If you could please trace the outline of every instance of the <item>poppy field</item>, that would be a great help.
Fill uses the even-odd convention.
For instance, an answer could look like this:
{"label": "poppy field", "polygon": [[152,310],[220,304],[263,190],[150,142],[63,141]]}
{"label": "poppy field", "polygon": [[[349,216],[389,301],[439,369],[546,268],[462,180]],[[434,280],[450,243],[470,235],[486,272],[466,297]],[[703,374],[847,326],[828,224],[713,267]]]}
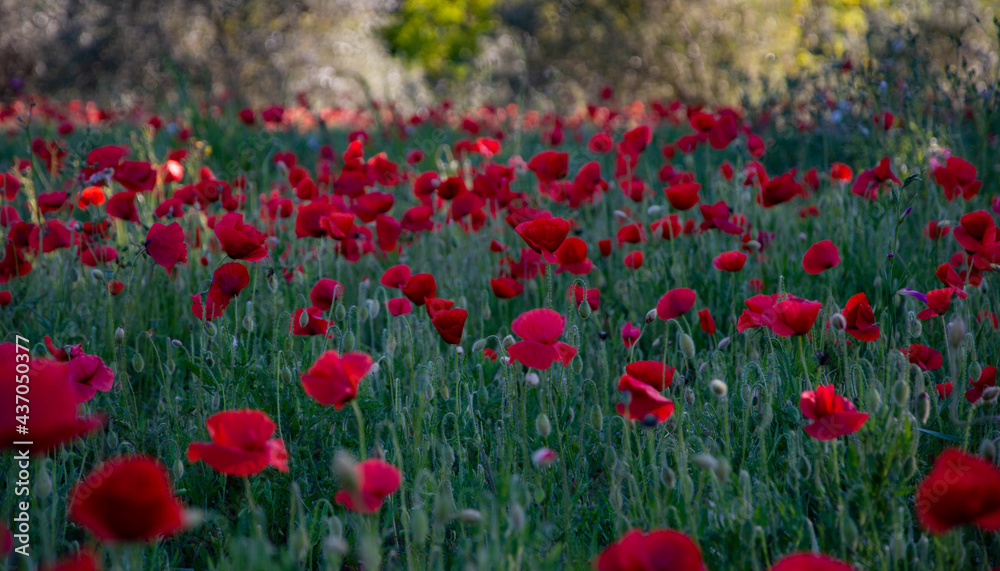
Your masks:
{"label": "poppy field", "polygon": [[219,101],[160,109],[104,109],[94,104],[25,98],[0,106],[0,333],[0,474],[0,550],[9,569],[521,569],[829,571],[991,570],[1000,567],[1000,471],[997,465],[1000,313],[996,119],[988,100],[898,97],[867,70],[844,69],[857,82],[800,103],[749,108],[622,100],[608,87],[588,105],[556,112],[510,105],[463,108],[445,101],[412,112],[387,102],[356,108],[311,108],[303,97],[294,105],[249,109]]}

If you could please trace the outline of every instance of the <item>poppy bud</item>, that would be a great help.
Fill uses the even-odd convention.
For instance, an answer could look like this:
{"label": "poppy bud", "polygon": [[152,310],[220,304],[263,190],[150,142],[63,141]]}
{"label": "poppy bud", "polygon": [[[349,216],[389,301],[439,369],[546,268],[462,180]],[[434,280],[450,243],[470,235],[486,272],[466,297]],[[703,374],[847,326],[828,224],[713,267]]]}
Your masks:
{"label": "poppy bud", "polygon": [[508,335],[503,338],[502,343],[502,344],[505,349],[510,347],[511,346],[515,343],[515,340],[513,336],[509,335]]}
{"label": "poppy bud", "polygon": [[724,458],[719,458],[717,467],[713,471],[720,483],[726,483],[731,472],[731,466],[728,460]]}
{"label": "poppy bud", "polygon": [[715,470],[718,466],[718,462],[712,455],[705,453],[699,453],[693,457],[692,462],[698,467],[705,470]]}
{"label": "poppy bud", "polygon": [[536,431],[541,437],[546,438],[551,434],[551,426],[550,421],[547,415],[542,413],[537,415],[535,421],[535,427]]}
{"label": "poppy bud", "polygon": [[804,241],[807,239],[807,235],[803,232],[800,232],[798,236],[799,241]]}
{"label": "poppy bud", "polygon": [[394,335],[390,334],[386,340],[385,349],[387,354],[391,357],[395,353],[397,346],[397,340]]}
{"label": "poppy bud", "polygon": [[689,405],[693,405],[695,401],[695,395],[693,390],[689,387],[686,387],[684,394],[684,398],[685,402]]}
{"label": "poppy bud", "polygon": [[203,330],[208,337],[213,338],[217,335],[217,328],[214,323],[210,321],[206,321],[203,325]]}
{"label": "poppy bud", "polygon": [[481,385],[477,393],[477,398],[479,402],[484,404],[489,402],[489,394],[488,390],[485,385]]}
{"label": "poppy bud", "polygon": [[590,419],[590,423],[591,427],[595,430],[599,432],[603,429],[603,413],[599,405],[594,405],[591,410]]}
{"label": "poppy bud", "polygon": [[219,410],[220,405],[221,401],[221,397],[220,393],[215,393],[212,398],[211,402],[211,406],[212,410]]}
{"label": "poppy bud", "polygon": [[379,315],[381,306],[378,302],[372,299],[365,300],[365,305],[369,313],[370,318],[375,319]]}
{"label": "poppy bud", "polygon": [[662,206],[654,204],[647,208],[647,213],[652,217],[656,217],[662,210]]}
{"label": "poppy bud", "polygon": [[768,427],[773,419],[773,410],[771,405],[769,402],[765,402],[762,409],[760,421],[757,427],[758,433],[763,433]]}
{"label": "poppy bud", "polygon": [[478,510],[472,509],[463,509],[457,514],[456,519],[466,524],[479,524],[482,520],[482,515]]}
{"label": "poppy bud", "polygon": [[292,382],[292,373],[289,367],[287,365],[281,368],[280,374],[280,378],[283,384],[288,384]]}
{"label": "poppy bud", "polygon": [[723,337],[718,344],[717,349],[721,351],[725,349],[729,345],[731,341],[731,337]]}
{"label": "poppy bud", "polygon": [[616,450],[610,446],[606,446],[603,460],[605,466],[610,468],[616,466],[618,461],[618,456]]}
{"label": "poppy bud", "polygon": [[526,385],[530,387],[537,387],[540,382],[539,376],[533,371],[526,374],[524,378]]}
{"label": "poppy bud", "polygon": [[675,487],[676,483],[676,476],[674,472],[671,468],[667,466],[662,468],[660,472],[660,477],[661,483],[665,486],[667,490],[671,490]]}
{"label": "poppy bud", "polygon": [[482,353],[485,348],[487,343],[486,339],[479,339],[473,344],[472,349],[473,353]]}
{"label": "poppy bud", "polygon": [[961,318],[956,317],[947,325],[947,337],[949,345],[953,348],[957,348],[964,342],[966,334],[966,328],[964,322]]}
{"label": "poppy bud", "polygon": [[335,310],[334,316],[337,321],[341,321],[346,318],[347,310],[343,304],[338,304]]}
{"label": "poppy bud", "polygon": [[908,385],[905,381],[899,380],[893,385],[893,395],[897,404],[903,404],[909,399],[910,393],[910,389]]}
{"label": "poppy bud", "polygon": [[69,283],[74,283],[78,280],[80,276],[79,271],[75,268],[71,268],[67,274]]}
{"label": "poppy bud", "polygon": [[762,247],[762,245],[759,241],[754,239],[755,240],[750,240],[744,244],[745,248],[753,254],[759,252]]}
{"label": "poppy bud", "polygon": [[135,353],[132,359],[132,363],[133,369],[137,372],[142,372],[144,366],[144,362],[143,358],[140,353]]}
{"label": "poppy bud", "polygon": [[650,324],[657,319],[657,311],[655,308],[648,311],[645,317],[645,323]]}
{"label": "poppy bud", "polygon": [[620,513],[622,508],[623,502],[620,486],[615,486],[611,488],[609,496],[609,500],[612,506],[615,511]]}
{"label": "poppy bud", "polygon": [[98,269],[93,269],[91,272],[91,276],[94,281],[100,281],[104,279],[104,272]]}
{"label": "poppy bud", "polygon": [[298,321],[298,325],[302,328],[307,327],[310,317],[309,313],[306,311],[302,311],[299,316]]}
{"label": "poppy bud", "polygon": [[725,382],[719,379],[715,379],[711,381],[710,386],[711,390],[715,396],[721,399],[727,397],[728,388]]}
{"label": "poppy bud", "polygon": [[921,392],[917,397],[916,402],[916,410],[918,419],[920,420],[921,424],[926,424],[931,412],[931,404],[929,395],[925,392]]}
{"label": "poppy bud", "polygon": [[585,320],[589,318],[592,313],[592,309],[588,301],[583,301],[580,305],[578,310],[581,318]]}
{"label": "poppy bud", "polygon": [[920,320],[915,319],[911,319],[909,322],[908,331],[911,338],[917,338],[921,336],[922,332],[922,324]]}
{"label": "poppy bud", "polygon": [[847,324],[845,317],[841,313],[836,313],[831,316],[830,320],[830,324],[833,329],[837,331],[845,331]]}
{"label": "poppy bud", "polygon": [[513,531],[518,532],[522,531],[524,529],[526,522],[526,515],[524,509],[518,503],[512,503],[508,511],[508,518],[510,523],[510,527]]}
{"label": "poppy bud", "polygon": [[107,441],[108,447],[113,451],[117,449],[119,444],[119,439],[117,433],[114,431],[108,431]]}
{"label": "poppy bud", "polygon": [[182,461],[179,458],[174,462],[172,472],[173,470],[173,476],[175,481],[181,478],[184,474],[184,466]]}
{"label": "poppy bud", "polygon": [[360,321],[364,322],[368,320],[370,314],[368,308],[365,306],[363,306],[358,309],[358,316]]}
{"label": "poppy bud", "polygon": [[873,413],[877,412],[881,405],[882,401],[880,392],[877,388],[871,387],[868,390],[866,398],[866,408],[869,413]]}
{"label": "poppy bud", "polygon": [[273,271],[274,270],[269,270],[266,281],[268,288],[272,293],[276,292],[279,284],[277,276]]}
{"label": "poppy bud", "polygon": [[992,464],[996,462],[997,450],[994,442],[990,439],[983,439],[979,448],[979,455]]}
{"label": "poppy bud", "polygon": [[991,404],[997,401],[998,397],[1000,394],[1000,387],[993,386],[985,389],[982,397],[981,401],[985,403]]}
{"label": "poppy bud", "polygon": [[344,352],[348,352],[353,350],[355,345],[355,336],[352,331],[348,330],[342,337],[343,348]]}
{"label": "poppy bud", "polygon": [[855,523],[848,514],[844,514],[842,520],[841,531],[845,542],[850,549],[854,549],[857,544],[859,537],[859,531]]}
{"label": "poppy bud", "polygon": [[488,320],[490,319],[492,314],[490,308],[488,304],[484,304],[484,305],[480,313],[483,317],[484,320]]}
{"label": "poppy bud", "polygon": [[583,362],[581,357],[578,353],[571,361],[571,368],[575,374],[580,374],[583,369]]}
{"label": "poppy bud", "polygon": [[242,321],[242,325],[245,330],[252,333],[254,328],[254,322],[251,314],[247,313],[244,317]]}
{"label": "poppy bud", "polygon": [[598,333],[598,335],[601,341],[605,341],[608,337],[608,332],[603,330]]}
{"label": "poppy bud", "polygon": [[214,356],[212,352],[206,350],[204,357],[205,365],[209,367],[214,367]]}
{"label": "poppy bud", "polygon": [[441,448],[440,457],[446,471],[450,470],[454,463],[455,459],[455,454],[454,449],[447,443]]}
{"label": "poppy bud", "polygon": [[439,492],[435,497],[433,509],[435,521],[443,524],[449,521],[456,510],[455,502],[451,482],[447,480],[441,484]]}
{"label": "poppy bud", "polygon": [[695,355],[695,347],[693,341],[691,337],[685,333],[681,333],[679,337],[679,344],[683,353],[687,359],[693,359]]}
{"label": "poppy bud", "polygon": [[354,491],[357,487],[355,467],[356,463],[352,455],[344,450],[340,450],[335,455],[332,465],[332,471],[338,478],[346,489]]}
{"label": "poppy bud", "polygon": [[331,534],[324,539],[323,544],[323,549],[328,558],[338,559],[347,554],[349,550],[349,546],[342,536]]}
{"label": "poppy bud", "polygon": [[907,479],[914,477],[917,473],[919,468],[916,457],[912,456],[905,461],[903,468],[904,474],[904,478]]}
{"label": "poppy bud", "polygon": [[114,341],[116,345],[120,345],[124,343],[125,337],[125,332],[122,327],[118,327],[115,331],[114,336]]}
{"label": "poppy bud", "polygon": [[165,363],[165,366],[169,374],[173,374],[176,369],[176,365],[173,359],[172,358],[168,358]]}
{"label": "poppy bud", "polygon": [[891,536],[889,543],[890,550],[893,554],[893,558],[897,560],[901,560],[905,557],[907,541],[899,531]]}
{"label": "poppy bud", "polygon": [[443,385],[441,389],[441,395],[444,400],[449,400],[450,396],[450,390],[448,386],[447,385]]}
{"label": "poppy bud", "polygon": [[36,476],[34,488],[35,495],[40,499],[44,500],[52,493],[53,485],[47,466],[43,464],[42,468],[36,472]]}
{"label": "poppy bud", "polygon": [[981,365],[977,362],[973,362],[969,367],[969,376],[974,379],[979,379],[982,373],[982,369]]}
{"label": "poppy bud", "polygon": [[410,527],[414,540],[417,545],[423,545],[427,538],[429,530],[429,519],[425,510],[421,507],[417,507],[411,512],[410,519]]}

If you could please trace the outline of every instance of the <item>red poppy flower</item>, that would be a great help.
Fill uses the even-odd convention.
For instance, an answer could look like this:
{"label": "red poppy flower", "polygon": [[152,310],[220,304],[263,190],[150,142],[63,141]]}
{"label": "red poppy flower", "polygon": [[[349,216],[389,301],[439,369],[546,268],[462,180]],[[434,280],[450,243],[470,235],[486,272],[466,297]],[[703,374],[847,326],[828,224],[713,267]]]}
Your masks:
{"label": "red poppy flower", "polygon": [[321,278],[313,287],[310,292],[310,300],[313,306],[325,311],[329,310],[332,307],[333,303],[342,297],[344,293],[344,287],[338,282],[329,278]]}
{"label": "red poppy flower", "polygon": [[852,337],[860,341],[869,342],[877,340],[880,335],[880,328],[875,322],[874,313],[867,299],[866,294],[862,292],[854,295],[848,300],[842,313],[847,324],[845,332]]}
{"label": "red poppy flower", "polygon": [[956,296],[960,299],[968,298],[968,294],[964,291],[965,283],[951,264],[945,262],[940,265],[934,274],[943,284],[948,286],[953,289]]}
{"label": "red poppy flower", "polygon": [[832,180],[839,183],[848,183],[853,177],[853,172],[850,166],[843,163],[833,162],[831,165],[830,175]]}
{"label": "red poppy flower", "polygon": [[145,243],[146,252],[150,255],[154,262],[164,267],[169,273],[177,263],[187,263],[187,246],[182,228],[177,222],[167,225],[158,222],[153,224],[148,233]]}
{"label": "red poppy flower", "polygon": [[984,309],[977,314],[977,322],[981,323],[985,320],[989,324],[991,325],[994,330],[1000,329],[1000,319],[992,312],[988,310]]}
{"label": "red poppy flower", "polygon": [[64,443],[93,432],[103,425],[103,419],[98,416],[79,418],[77,392],[67,364],[53,360],[35,357],[31,358],[27,373],[23,373],[16,367],[26,362],[17,356],[28,354],[12,343],[0,344],[0,403],[10,412],[0,416],[0,447],[9,448],[12,442],[26,440],[17,431],[19,424],[14,413],[16,404],[17,387],[29,383],[31,390],[30,439],[33,444],[26,446],[35,454],[41,454],[49,451]]}
{"label": "red poppy flower", "polygon": [[901,352],[908,357],[909,362],[920,366],[924,371],[939,369],[943,364],[943,358],[940,352],[927,346],[919,344],[912,344],[906,348],[900,348]]}
{"label": "red poppy flower", "polygon": [[386,287],[394,289],[400,288],[406,285],[411,276],[411,269],[406,264],[400,264],[390,267],[385,271],[380,279],[380,283]]}
{"label": "red poppy flower", "polygon": [[[660,235],[663,239],[668,240],[681,236],[684,230],[677,214],[671,214],[658,220],[651,223],[651,227],[654,233]],[[693,220],[687,221],[693,225]]]}
{"label": "red poppy flower", "polygon": [[919,484],[915,498],[917,516],[922,526],[931,533],[940,534],[959,526],[974,525],[985,531],[1000,531],[1000,483],[1000,470],[991,462],[957,449],[951,448],[941,453],[936,459],[931,470]]}
{"label": "red poppy flower", "polygon": [[18,178],[10,172],[0,174],[0,194],[8,201],[13,201],[21,187],[21,184]]}
{"label": "red poppy flower", "polygon": [[652,132],[650,126],[644,124],[636,127],[624,133],[620,146],[621,153],[631,156],[636,156],[642,153],[652,140]]}
{"label": "red poppy flower", "polygon": [[972,164],[965,160],[955,156],[951,156],[946,161],[946,165],[935,168],[933,172],[933,177],[935,181],[944,191],[948,203],[958,196],[962,196],[967,201],[977,195],[982,185],[982,181],[976,180],[977,170]]}
{"label": "red poppy flower", "polygon": [[369,459],[355,464],[352,486],[352,490],[339,490],[335,496],[335,501],[349,510],[363,514],[370,514],[378,511],[386,498],[397,491],[402,481],[401,472],[395,467],[379,459]]}
{"label": "red poppy flower", "polygon": [[271,466],[283,472],[288,472],[288,455],[283,441],[279,438],[271,438],[276,430],[276,425],[267,414],[259,410],[244,409],[224,411],[214,414],[207,419],[206,424],[211,442],[195,442],[188,444],[187,457],[189,462],[203,461],[220,473],[235,476],[247,476],[256,474]]}
{"label": "red poppy flower", "polygon": [[558,260],[555,254],[566,238],[571,227],[569,222],[561,218],[536,218],[536,219],[518,224],[515,230],[532,250],[542,255],[546,262],[555,264]]}
{"label": "red poppy flower", "polygon": [[804,391],[801,396],[800,407],[803,415],[814,423],[803,427],[807,434],[819,440],[831,440],[857,431],[868,418],[868,413],[859,413],[853,403],[849,400],[836,394],[833,384],[818,386],[815,391]]}
{"label": "red poppy flower", "polygon": [[661,362],[648,360],[638,361],[626,365],[626,374],[638,380],[651,386],[658,391],[662,391],[671,385],[676,369]]}
{"label": "red poppy flower", "polygon": [[939,383],[935,385],[936,392],[941,400],[945,399],[950,395],[953,390],[953,383],[949,382]]}
{"label": "red poppy flower", "polygon": [[632,325],[631,321],[629,321],[621,328],[621,339],[626,348],[631,348],[638,340],[641,334],[641,329]]}
{"label": "red poppy flower", "polygon": [[225,309],[233,298],[239,295],[242,290],[249,285],[249,273],[245,266],[237,262],[230,262],[222,265],[215,270],[208,294],[211,301],[217,306]]}
{"label": "red poppy flower", "polygon": [[164,467],[156,460],[146,456],[138,455],[114,458],[98,466],[70,492],[68,518],[90,530],[99,540],[133,542],[150,541],[175,534],[181,530],[183,507],[175,496]]}
{"label": "red poppy flower", "polygon": [[599,250],[601,253],[602,257],[606,257],[610,256],[612,244],[610,239],[602,239],[598,241]]}
{"label": "red poppy flower", "polygon": [[[322,318],[323,310],[314,306],[303,309],[297,309],[292,315],[291,320],[290,331],[293,335],[300,336],[311,336],[320,335],[329,338],[331,334],[329,330],[330,326],[330,322]],[[301,324],[304,318],[306,321],[305,325]]]}
{"label": "red poppy flower", "polygon": [[131,192],[140,192],[152,190],[155,187],[157,175],[156,170],[152,168],[151,163],[144,161],[123,161],[114,171],[113,179]]}
{"label": "red poppy flower", "polygon": [[90,552],[83,550],[69,557],[61,559],[53,564],[40,567],[40,571],[99,571],[100,569],[97,561]]}
{"label": "red poppy flower", "polygon": [[713,259],[713,266],[717,269],[728,272],[737,272],[743,269],[747,258],[746,254],[737,250],[724,252]]}
{"label": "red poppy flower", "polygon": [[568,153],[550,150],[546,150],[537,154],[528,161],[528,169],[535,173],[541,183],[546,184],[565,178],[568,173]]}
{"label": "red poppy flower", "polygon": [[511,330],[522,339],[509,347],[508,352],[512,359],[526,366],[542,370],[548,369],[554,361],[560,361],[567,367],[577,352],[576,348],[557,340],[563,333],[565,326],[565,318],[557,312],[550,309],[535,309],[525,312],[513,320]]}
{"label": "red poppy flower", "polygon": [[234,260],[245,260],[251,262],[257,261],[267,256],[267,250],[265,244],[266,236],[255,228],[243,222],[243,214],[231,211],[215,222],[214,231],[227,255]]}
{"label": "red poppy flower", "polygon": [[657,317],[664,321],[676,318],[684,314],[693,308],[696,298],[696,294],[693,290],[686,288],[676,288],[670,290],[661,297],[658,302],[656,307]]}
{"label": "red poppy flower", "polygon": [[370,355],[358,352],[347,353],[342,356],[333,350],[327,350],[316,360],[306,373],[301,376],[301,381],[306,393],[320,404],[332,406],[338,411],[356,397],[359,382],[369,371],[374,363]]}
{"label": "red poppy flower", "polygon": [[524,285],[516,279],[508,277],[490,278],[490,286],[495,296],[499,299],[510,299],[516,297],[522,293],[524,289]]}
{"label": "red poppy flower", "polygon": [[802,264],[805,271],[810,274],[819,274],[826,270],[837,266],[840,262],[839,252],[836,246],[829,240],[824,240],[811,245],[803,257]]}
{"label": "red poppy flower", "polygon": [[942,316],[947,312],[950,307],[951,299],[954,292],[954,288],[948,287],[929,291],[926,295],[926,301],[927,307],[918,313],[917,317],[922,320],[927,320],[938,316]]}
{"label": "red poppy flower", "polygon": [[853,567],[850,565],[821,554],[809,553],[787,555],[777,562],[769,571],[855,571]]}
{"label": "red poppy flower", "polygon": [[699,192],[701,187],[700,183],[688,182],[677,184],[665,189],[664,191],[669,202],[675,209],[683,211],[687,210],[695,206],[700,201]]}
{"label": "red poppy flower", "polygon": [[774,319],[769,327],[778,335],[784,337],[803,335],[807,334],[812,327],[822,306],[820,302],[791,298],[776,303],[772,308]]}
{"label": "red poppy flower", "polygon": [[629,393],[628,403],[621,402],[616,405],[616,411],[627,418],[644,422],[657,423],[662,422],[669,418],[675,409],[672,401],[664,396],[649,384],[628,374],[623,374],[619,380],[618,390]]}
{"label": "red poppy flower", "polygon": [[401,288],[402,293],[417,306],[423,306],[427,298],[434,298],[436,293],[436,282],[434,276],[428,273],[413,274]]}
{"label": "red poppy flower", "polygon": [[588,143],[588,150],[591,152],[603,154],[609,152],[613,146],[612,138],[607,133],[601,132],[593,135]]}
{"label": "red poppy flower", "polygon": [[964,395],[967,401],[971,403],[976,403],[981,399],[984,392],[988,387],[992,387],[996,385],[997,368],[991,365],[983,368],[977,380],[974,382],[970,376],[969,381],[973,386],[967,390]]}
{"label": "red poppy flower", "polygon": [[973,258],[973,265],[980,270],[988,270],[993,263],[1000,262],[1000,248],[997,244],[997,229],[996,224],[991,215],[984,209],[963,215],[960,219],[960,226],[954,229],[953,234],[957,241]]}
{"label": "red poppy flower", "polygon": [[801,195],[805,196],[806,192],[800,183],[795,180],[793,172],[789,172],[776,177],[772,178],[762,185],[756,201],[765,208],[769,208],[790,201],[795,197]]}
{"label": "red poppy flower", "polygon": [[12,295],[10,291],[4,290],[0,292],[0,307],[6,307],[12,303]]}
{"label": "red poppy flower", "polygon": [[716,331],[716,324],[708,308],[706,308],[698,311],[700,329],[712,336]]}
{"label": "red poppy flower", "polygon": [[412,309],[411,301],[404,297],[402,298],[397,298],[389,299],[386,303],[390,315],[395,316],[405,315],[411,313]]}
{"label": "red poppy flower", "polygon": [[130,191],[115,193],[107,202],[106,209],[107,214],[113,218],[135,223],[139,223],[138,213],[134,203],[135,197],[135,193]]}
{"label": "red poppy flower", "polygon": [[593,567],[598,571],[706,571],[699,548],[688,536],[680,532],[668,529],[656,530],[646,533],[636,529],[628,532],[602,552],[593,562]]}
{"label": "red poppy flower", "polygon": [[638,269],[642,266],[644,259],[644,255],[642,251],[635,251],[627,253],[624,259],[624,264],[626,268],[633,269]]}
{"label": "red poppy flower", "polygon": [[437,311],[432,318],[432,324],[446,343],[456,345],[460,343],[468,313],[466,310],[458,308]]}
{"label": "red poppy flower", "polygon": [[81,191],[77,204],[78,208],[85,209],[91,205],[99,206],[105,203],[107,198],[102,188],[97,186],[88,186]]}
{"label": "red poppy flower", "polygon": [[114,375],[112,371],[99,356],[81,354],[74,357],[67,362],[68,377],[72,384],[78,402],[82,403],[90,400],[95,396],[97,391],[108,392],[113,388],[114,380]]}
{"label": "red poppy flower", "polygon": [[208,295],[208,292],[202,292],[190,296],[192,313],[198,320],[211,321],[223,315],[226,307],[218,304]]}

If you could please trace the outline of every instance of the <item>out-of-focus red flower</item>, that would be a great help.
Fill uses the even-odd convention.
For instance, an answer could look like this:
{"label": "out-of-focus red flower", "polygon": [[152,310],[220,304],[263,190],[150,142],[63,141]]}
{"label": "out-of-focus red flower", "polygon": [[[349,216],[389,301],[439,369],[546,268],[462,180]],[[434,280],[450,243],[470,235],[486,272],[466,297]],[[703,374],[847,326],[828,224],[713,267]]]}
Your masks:
{"label": "out-of-focus red flower", "polygon": [[632,348],[638,340],[641,334],[641,329],[633,325],[631,321],[629,321],[621,328],[621,339],[626,348]]}
{"label": "out-of-focus red flower", "polygon": [[917,317],[922,320],[927,320],[935,317],[942,316],[950,309],[951,300],[955,290],[951,287],[930,290],[926,295],[926,303],[927,307],[918,313]]}
{"label": "out-of-focus red flower", "polygon": [[982,369],[977,380],[973,381],[971,377],[968,378],[972,386],[966,391],[964,396],[969,403],[976,403],[981,399],[984,392],[988,387],[992,387],[996,385],[997,367],[990,365]]}
{"label": "out-of-focus red flower", "polygon": [[515,318],[511,326],[511,331],[523,339],[508,347],[508,352],[512,359],[526,366],[542,370],[548,369],[554,361],[560,361],[567,367],[578,352],[575,348],[557,340],[563,333],[565,326],[565,318],[555,310],[543,309],[530,310]]}
{"label": "out-of-focus red flower", "polygon": [[943,364],[943,358],[940,352],[930,347],[920,344],[912,344],[908,347],[904,348],[900,348],[901,352],[908,357],[909,362],[918,365],[925,371],[939,369]]}
{"label": "out-of-focus red flower", "polygon": [[649,385],[658,391],[662,391],[671,385],[676,369],[661,362],[649,360],[644,360],[626,364],[626,374],[644,383]]}
{"label": "out-of-focus red flower", "polygon": [[964,525],[974,525],[985,531],[1000,531],[1000,483],[1000,470],[991,462],[951,447],[937,457],[931,470],[920,483],[916,492],[915,503],[918,520],[923,528],[935,534],[940,534]]}
{"label": "out-of-focus red flower", "polygon": [[710,335],[714,334],[716,331],[716,324],[708,308],[704,308],[698,312],[700,329]]}
{"label": "out-of-focus red flower", "polygon": [[822,554],[808,553],[791,554],[784,557],[768,570],[771,571],[855,571],[855,568],[848,564],[837,560]]}
{"label": "out-of-focus red flower", "polygon": [[437,290],[435,278],[429,273],[413,274],[401,288],[402,293],[411,301],[418,306],[423,306],[427,298],[434,298]]}
{"label": "out-of-focus red flower", "polygon": [[737,250],[724,252],[714,258],[712,264],[717,269],[728,272],[737,272],[743,269],[747,258],[746,254]]}
{"label": "out-of-focus red flower", "polygon": [[145,542],[176,534],[182,529],[182,518],[183,506],[175,496],[164,467],[156,460],[146,456],[138,455],[114,458],[98,466],[70,492],[68,518],[86,528],[102,541]]}
{"label": "out-of-focus red flower", "polygon": [[642,251],[635,251],[627,253],[624,259],[624,264],[626,268],[633,269],[638,269],[642,266],[644,259],[644,255]]}
{"label": "out-of-focus red flower", "polygon": [[157,222],[152,225],[147,235],[145,243],[146,251],[155,263],[165,268],[169,273],[177,263],[187,263],[187,246],[182,228],[177,221],[167,225]]}
{"label": "out-of-focus red flower", "polygon": [[822,306],[820,302],[791,298],[775,303],[772,309],[774,318],[770,328],[778,335],[784,337],[804,335],[810,331]]}
{"label": "out-of-focus red flower", "polygon": [[688,536],[680,532],[668,529],[656,530],[646,533],[636,529],[628,532],[602,552],[593,562],[593,567],[598,571],[706,571],[699,548]]}
{"label": "out-of-focus red flower", "polygon": [[688,312],[693,308],[696,298],[696,294],[693,290],[686,288],[676,288],[670,290],[663,295],[659,300],[656,307],[657,317],[664,321],[676,318]]}
{"label": "out-of-focus red flower", "polygon": [[869,342],[877,340],[880,335],[880,328],[875,322],[874,313],[868,301],[866,294],[862,292],[854,295],[848,300],[842,313],[846,322],[845,332],[852,337],[860,341]]}
{"label": "out-of-focus red flower", "polygon": [[619,378],[618,390],[629,394],[628,403],[618,403],[615,408],[618,413],[630,419],[655,424],[667,420],[674,411],[674,405],[672,401],[658,392],[653,386],[628,374],[624,374]]}
{"label": "out-of-focus red flower", "polygon": [[203,461],[217,471],[224,474],[235,476],[246,476],[256,474],[271,466],[283,472],[288,472],[288,455],[283,441],[279,438],[272,438],[277,426],[264,411],[247,409],[223,411],[214,414],[207,419],[206,424],[211,442],[194,442],[189,444],[187,451],[187,458],[189,462]]}
{"label": "out-of-focus red flower", "polygon": [[838,248],[829,240],[823,240],[812,245],[803,256],[802,263],[804,270],[809,274],[818,274],[823,272],[828,269],[835,267],[840,264],[840,258]]}
{"label": "out-of-focus red flower", "polygon": [[694,207],[700,200],[699,192],[702,186],[699,183],[691,182],[677,184],[663,190],[669,202],[675,209],[684,211]]}
{"label": "out-of-focus red flower", "polygon": [[309,295],[312,305],[324,311],[328,311],[336,301],[344,295],[344,287],[338,282],[329,278],[321,278],[312,288]]}
{"label": "out-of-focus red flower", "polygon": [[215,224],[214,231],[227,255],[235,260],[257,261],[267,256],[267,250],[265,245],[266,237],[262,232],[243,222],[243,214],[235,212],[225,214]]}
{"label": "out-of-focus red flower", "polygon": [[568,235],[571,226],[569,222],[561,218],[538,218],[520,224],[514,229],[531,249],[542,255],[546,262],[555,264],[558,260],[555,254]]}
{"label": "out-of-focus red flower", "polygon": [[350,489],[338,491],[334,498],[337,503],[356,513],[369,514],[377,512],[381,507],[386,498],[397,491],[402,481],[402,474],[397,468],[379,459],[368,459],[355,465]]}
{"label": "out-of-focus red flower", "polygon": [[432,323],[444,342],[454,345],[458,345],[460,343],[468,313],[465,309],[453,308],[436,312],[432,318]]}

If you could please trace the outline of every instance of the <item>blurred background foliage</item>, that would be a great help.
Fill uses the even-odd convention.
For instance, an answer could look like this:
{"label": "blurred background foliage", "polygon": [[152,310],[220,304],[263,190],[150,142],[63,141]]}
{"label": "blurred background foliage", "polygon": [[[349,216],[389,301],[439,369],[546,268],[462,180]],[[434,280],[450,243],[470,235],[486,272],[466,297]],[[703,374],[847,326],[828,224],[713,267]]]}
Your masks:
{"label": "blurred background foliage", "polygon": [[795,79],[829,70],[850,60],[852,64],[906,67],[918,62],[929,70],[961,72],[984,92],[997,74],[998,52],[994,13],[1000,11],[1000,0],[398,0],[241,0],[0,0],[0,93],[5,99],[22,92],[39,92],[61,97],[85,97],[128,104],[201,95],[230,96],[255,104],[282,102],[301,92],[322,106],[392,99],[412,107],[443,96],[467,104],[516,100],[557,101],[566,106],[592,97],[605,84],[614,86],[619,97],[675,97],[712,103],[755,101],[786,92]]}

